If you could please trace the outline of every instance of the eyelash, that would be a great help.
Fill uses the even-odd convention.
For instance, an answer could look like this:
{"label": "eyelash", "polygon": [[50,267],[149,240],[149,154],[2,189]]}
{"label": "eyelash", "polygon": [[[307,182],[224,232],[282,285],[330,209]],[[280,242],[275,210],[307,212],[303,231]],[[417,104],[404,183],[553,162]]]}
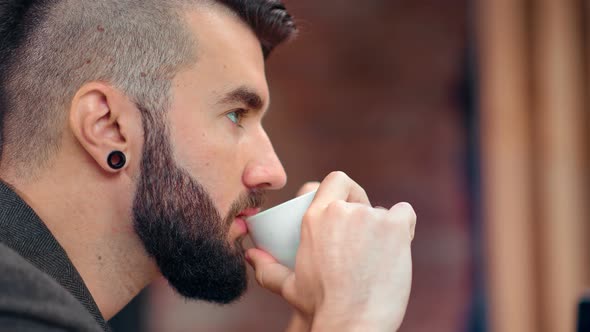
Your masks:
{"label": "eyelash", "polygon": [[[242,120],[246,117],[249,112],[249,110],[245,109],[237,109],[227,113],[227,115],[226,116],[236,125],[241,128],[243,128],[243,126],[241,124]],[[235,122],[228,116],[231,114],[236,114],[237,118],[237,121]]]}

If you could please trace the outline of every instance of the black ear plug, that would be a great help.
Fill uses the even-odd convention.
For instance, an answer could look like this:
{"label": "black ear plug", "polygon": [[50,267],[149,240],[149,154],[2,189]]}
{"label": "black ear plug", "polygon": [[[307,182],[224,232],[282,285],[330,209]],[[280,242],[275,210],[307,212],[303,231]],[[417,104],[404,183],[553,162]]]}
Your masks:
{"label": "black ear plug", "polygon": [[109,154],[107,161],[108,165],[113,169],[116,170],[120,169],[124,167],[126,163],[126,159],[125,154],[120,151],[114,151]]}

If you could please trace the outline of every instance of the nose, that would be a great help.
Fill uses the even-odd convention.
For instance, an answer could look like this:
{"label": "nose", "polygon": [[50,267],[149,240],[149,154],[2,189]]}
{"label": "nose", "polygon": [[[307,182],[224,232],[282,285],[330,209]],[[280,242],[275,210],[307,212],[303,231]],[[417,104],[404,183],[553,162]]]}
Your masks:
{"label": "nose", "polygon": [[252,151],[251,157],[243,174],[243,182],[248,188],[255,189],[269,189],[273,190],[282,188],[286,185],[287,179],[286,173],[276,153],[268,136],[262,129],[258,139],[251,145],[250,151]]}

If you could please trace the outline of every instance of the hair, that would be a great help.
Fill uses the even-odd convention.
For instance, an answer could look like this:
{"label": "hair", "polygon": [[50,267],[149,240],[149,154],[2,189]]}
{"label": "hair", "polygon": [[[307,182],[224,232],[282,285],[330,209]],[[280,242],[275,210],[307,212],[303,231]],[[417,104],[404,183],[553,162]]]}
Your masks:
{"label": "hair", "polygon": [[0,104],[1,128],[0,151],[2,166],[34,168],[42,168],[59,149],[59,142],[66,124],[67,114],[65,110],[80,87],[89,81],[103,81],[121,90],[143,109],[153,112],[164,112],[169,106],[171,80],[181,69],[198,61],[196,57],[198,45],[181,16],[183,7],[201,3],[217,3],[226,7],[246,22],[259,39],[264,56],[268,56],[275,47],[295,34],[296,26],[280,0],[91,0],[0,0]]}

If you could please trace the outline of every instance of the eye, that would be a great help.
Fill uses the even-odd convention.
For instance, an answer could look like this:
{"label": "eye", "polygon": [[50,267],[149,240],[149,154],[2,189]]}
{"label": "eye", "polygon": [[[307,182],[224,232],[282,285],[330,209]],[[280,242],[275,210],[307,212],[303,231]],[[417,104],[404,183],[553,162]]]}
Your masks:
{"label": "eye", "polygon": [[235,110],[226,114],[227,117],[235,124],[241,127],[241,123],[243,118],[247,115],[248,111],[244,109],[238,109],[236,110]]}

